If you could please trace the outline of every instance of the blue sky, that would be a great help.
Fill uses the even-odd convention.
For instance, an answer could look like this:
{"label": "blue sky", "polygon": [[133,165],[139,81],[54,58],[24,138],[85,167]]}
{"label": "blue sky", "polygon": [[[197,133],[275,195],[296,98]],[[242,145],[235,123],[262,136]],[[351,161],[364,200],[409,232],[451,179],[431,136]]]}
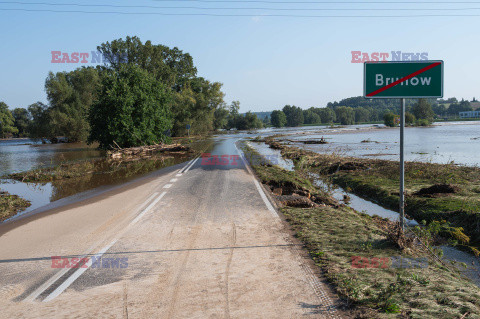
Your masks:
{"label": "blue sky", "polygon": [[[156,44],[176,46],[192,55],[200,76],[223,83],[227,102],[238,99],[241,103],[241,111],[269,111],[291,104],[306,108],[312,106],[324,107],[327,102],[362,94],[363,64],[351,64],[351,51],[374,52],[388,52],[399,50],[405,52],[428,52],[429,59],[443,59],[445,63],[445,97],[480,98],[479,78],[480,64],[477,54],[480,48],[478,33],[480,29],[480,17],[446,17],[318,18],[266,17],[261,14],[346,15],[472,14],[480,14],[480,3],[458,4],[337,4],[224,3],[146,0],[142,1],[67,1],[51,0],[51,3],[170,6],[225,7],[256,7],[309,9],[402,8],[428,9],[424,11],[313,11],[218,10],[122,8],[83,7],[10,4],[0,3],[0,9],[24,8],[33,9],[142,12],[254,14],[250,17],[131,15],[9,11],[0,10],[1,48],[0,55],[0,98],[12,108],[25,107],[37,101],[45,102],[44,81],[49,71],[55,72],[72,70],[82,64],[51,64],[51,51],[74,52],[91,52],[99,43],[131,35],[138,35],[143,41],[150,40]],[[452,9],[471,8],[467,10],[432,11],[436,9]]]}

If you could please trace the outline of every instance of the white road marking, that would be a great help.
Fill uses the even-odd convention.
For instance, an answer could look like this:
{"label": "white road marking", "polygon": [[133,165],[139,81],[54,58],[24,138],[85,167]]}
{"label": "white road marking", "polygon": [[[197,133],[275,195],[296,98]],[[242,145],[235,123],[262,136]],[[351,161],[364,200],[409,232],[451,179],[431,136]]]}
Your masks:
{"label": "white road marking", "polygon": [[169,181],[172,183],[173,183],[177,181],[179,179],[176,178],[174,178]]}
{"label": "white road marking", "polygon": [[195,158],[191,165],[186,169],[184,173],[187,173],[195,163],[198,159],[200,157],[196,157],[198,158]]}
{"label": "white road marking", "polygon": [[[96,254],[94,256],[95,260],[99,258],[115,244],[119,239],[149,211],[165,196],[166,192],[163,192],[151,203],[138,214],[135,219],[130,222],[112,241],[112,242],[103,248]],[[52,300],[62,293],[66,289],[87,270],[92,265],[92,261],[91,257],[86,264],[87,268],[80,268],[76,271],[69,277],[58,287],[43,300],[43,302],[47,302]],[[159,193],[155,193],[144,203],[148,203],[148,201]],[[60,275],[57,279],[61,277]],[[70,269],[66,269],[67,271]]]}
{"label": "white road marking", "polygon": [[[24,299],[23,301],[29,302],[33,301],[52,285],[59,279],[67,273],[71,269],[67,268],[64,268],[58,272],[48,280],[40,286]],[[149,198],[140,205],[138,211],[140,211],[145,208],[148,204],[158,193],[157,192],[152,194]],[[80,256],[77,258],[84,258],[90,255],[94,249],[98,244],[96,243],[90,247]]]}
{"label": "white road marking", "polygon": [[163,188],[167,189],[171,187],[173,185],[171,184],[166,184],[166,186],[165,184]]}
{"label": "white road marking", "polygon": [[179,173],[175,175],[178,177],[183,176],[181,175],[183,174]]}
{"label": "white road marking", "polygon": [[279,215],[278,214],[268,199],[262,188],[258,182],[254,174],[245,160],[243,152],[238,149],[235,143],[234,144],[234,145],[237,151],[240,155],[240,157],[245,166],[250,173],[253,177],[254,181],[254,183],[262,199],[267,207],[267,208],[274,218],[276,218],[280,219]]}
{"label": "white road marking", "polygon": [[189,162],[188,163],[185,167],[180,170],[179,174],[185,173],[184,172],[184,170],[188,167],[189,167],[190,164],[195,160],[197,159],[195,158],[193,159]]}

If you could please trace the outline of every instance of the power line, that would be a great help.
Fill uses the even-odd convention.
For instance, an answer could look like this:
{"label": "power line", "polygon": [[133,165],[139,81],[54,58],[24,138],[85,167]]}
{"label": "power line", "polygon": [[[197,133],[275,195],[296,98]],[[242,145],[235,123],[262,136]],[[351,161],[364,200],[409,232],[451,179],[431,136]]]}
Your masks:
{"label": "power line", "polygon": [[283,4],[476,4],[480,3],[480,1],[364,1],[360,2],[356,1],[295,1],[286,1],[264,0],[153,0],[151,1],[164,2],[193,2],[216,3],[260,3]]}
{"label": "power line", "polygon": [[42,2],[37,3],[17,1],[0,1],[0,4],[10,4],[33,5],[62,6],[93,7],[124,8],[137,8],[160,9],[182,9],[205,10],[254,10],[277,11],[451,11],[480,10],[480,8],[282,8],[260,7],[208,7],[186,6],[161,6],[139,5],[121,5],[99,4],[60,3]]}
{"label": "power line", "polygon": [[36,12],[67,13],[101,14],[137,15],[149,15],[172,16],[202,16],[225,17],[282,17],[305,18],[398,18],[421,17],[479,17],[480,14],[435,14],[397,15],[302,15],[280,14],[226,14],[204,13],[175,13],[153,12],[130,12],[108,11],[94,11],[72,10],[61,10],[39,9],[8,8],[0,8],[0,11],[13,11]]}

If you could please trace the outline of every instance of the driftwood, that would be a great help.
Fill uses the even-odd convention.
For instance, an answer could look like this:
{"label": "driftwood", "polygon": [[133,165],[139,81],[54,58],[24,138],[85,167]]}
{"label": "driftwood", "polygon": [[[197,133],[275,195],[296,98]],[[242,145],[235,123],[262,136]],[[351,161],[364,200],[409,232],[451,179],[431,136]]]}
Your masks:
{"label": "driftwood", "polygon": [[119,160],[121,159],[135,157],[143,157],[152,155],[156,153],[169,152],[184,152],[189,150],[188,148],[179,144],[172,144],[168,145],[162,144],[157,144],[153,145],[119,149],[107,152],[107,156],[111,159]]}

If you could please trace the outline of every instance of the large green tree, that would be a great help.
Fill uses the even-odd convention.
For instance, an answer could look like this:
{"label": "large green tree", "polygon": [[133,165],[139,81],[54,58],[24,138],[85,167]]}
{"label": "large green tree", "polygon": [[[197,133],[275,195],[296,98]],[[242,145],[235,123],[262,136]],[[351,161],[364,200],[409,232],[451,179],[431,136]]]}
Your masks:
{"label": "large green tree", "polygon": [[6,103],[2,102],[0,102],[0,136],[1,138],[10,137],[13,135],[18,133],[18,129],[14,126],[14,118]]}
{"label": "large green tree", "polygon": [[336,119],[343,125],[351,125],[355,123],[355,112],[353,108],[344,106],[337,106],[336,108],[335,106]]}
{"label": "large green tree", "polygon": [[422,99],[417,100],[419,101],[413,105],[412,110],[413,115],[418,119],[427,120],[429,123],[432,122],[435,114],[432,109],[431,105],[429,104],[427,100],[422,98]]}
{"label": "large green tree", "polygon": [[152,144],[168,140],[166,132],[172,128],[173,115],[171,111],[171,91],[147,71],[133,64],[124,64],[115,69],[108,70],[103,73],[101,78],[102,88],[97,101],[92,105],[89,117],[91,128],[89,142],[99,142],[101,148],[109,148],[116,144],[122,147],[130,147],[145,144]]}
{"label": "large green tree", "polygon": [[284,127],[287,123],[287,121],[286,116],[284,112],[279,110],[276,110],[271,113],[271,124],[275,127]]}
{"label": "large green tree", "polygon": [[65,136],[71,142],[86,141],[90,130],[88,119],[88,114],[91,106],[96,97],[100,87],[100,82],[99,69],[82,67],[70,72],[59,72],[55,74],[50,72],[46,80],[45,85],[48,100],[50,104],[49,111],[50,123],[49,127],[52,130],[49,135],[54,136]]}
{"label": "large green tree", "polygon": [[14,118],[14,124],[15,126],[18,130],[18,136],[23,137],[27,135],[28,133],[28,125],[29,127],[31,121],[29,111],[24,108],[15,108],[12,113],[12,114]]}
{"label": "large green tree", "polygon": [[147,71],[164,84],[178,91],[180,91],[187,86],[190,81],[196,77],[197,70],[193,63],[193,59],[190,54],[185,53],[176,47],[170,48],[164,45],[156,45],[147,40],[144,44],[136,35],[132,37],[128,36],[124,39],[119,39],[103,43],[96,48],[104,55],[111,67],[118,68],[123,64],[127,63],[136,65]]}
{"label": "large green tree", "polygon": [[28,107],[28,111],[31,119],[27,129],[28,133],[31,138],[46,139],[52,140],[56,137],[52,134],[53,130],[50,128],[51,122],[48,106],[41,102],[37,102],[32,104]]}
{"label": "large green tree", "polygon": [[285,114],[287,119],[287,126],[292,127],[294,127],[301,126],[304,122],[303,110],[299,107],[287,105],[286,104],[282,110]]}

